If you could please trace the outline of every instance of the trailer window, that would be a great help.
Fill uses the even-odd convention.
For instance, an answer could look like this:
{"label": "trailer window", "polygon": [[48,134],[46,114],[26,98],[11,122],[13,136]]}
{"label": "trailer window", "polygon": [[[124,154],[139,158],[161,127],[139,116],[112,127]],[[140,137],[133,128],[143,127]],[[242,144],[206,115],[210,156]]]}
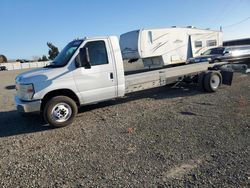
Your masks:
{"label": "trailer window", "polygon": [[92,42],[89,42],[84,46],[88,48],[89,52],[90,59],[90,63],[92,66],[99,65],[107,64],[109,63],[108,60],[107,52],[105,42],[103,41],[96,41]]}
{"label": "trailer window", "polygon": [[202,41],[195,41],[195,48],[199,48],[202,47]]}
{"label": "trailer window", "polygon": [[149,43],[152,44],[153,42],[153,38],[152,31],[149,31],[148,34]]}
{"label": "trailer window", "polygon": [[208,40],[207,43],[207,47],[216,46],[217,46],[217,41],[215,40]]}

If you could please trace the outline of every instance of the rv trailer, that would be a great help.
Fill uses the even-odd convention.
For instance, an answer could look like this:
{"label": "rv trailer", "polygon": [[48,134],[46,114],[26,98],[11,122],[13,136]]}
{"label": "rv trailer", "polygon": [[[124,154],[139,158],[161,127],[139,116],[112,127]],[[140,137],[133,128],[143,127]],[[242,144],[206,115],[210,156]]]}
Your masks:
{"label": "rv trailer", "polygon": [[122,53],[123,59],[133,61],[141,58],[145,67],[161,67],[169,65],[174,65],[186,62],[189,58],[197,56],[208,49],[213,47],[222,46],[222,32],[205,29],[198,29],[190,26],[186,28],[171,27],[173,28],[151,29],[142,29],[128,32],[120,36],[120,45]]}

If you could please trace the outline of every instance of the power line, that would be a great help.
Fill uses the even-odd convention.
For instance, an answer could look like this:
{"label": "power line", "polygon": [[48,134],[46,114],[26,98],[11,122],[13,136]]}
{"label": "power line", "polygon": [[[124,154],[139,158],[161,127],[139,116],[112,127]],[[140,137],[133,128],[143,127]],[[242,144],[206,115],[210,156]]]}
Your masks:
{"label": "power line", "polygon": [[[220,10],[220,11],[215,18],[213,22],[211,23],[211,27],[212,27],[212,23],[215,24],[214,23],[214,22],[218,22],[218,20],[222,20],[224,18],[229,14],[231,14],[237,10],[243,2],[245,0],[237,0],[235,1],[225,1],[225,2]],[[220,25],[222,25],[221,23]]]}
{"label": "power line", "polygon": [[227,28],[235,26],[247,21],[248,20],[250,19],[250,16],[240,21],[233,24],[228,25],[223,27],[223,28]]}
{"label": "power line", "polygon": [[[219,9],[219,12],[215,18],[214,19],[213,23],[216,21],[220,20],[225,17],[227,12],[228,12],[229,9],[231,4],[232,4],[232,1],[225,1],[225,2],[222,7],[220,11]],[[231,12],[231,9],[230,10]]]}

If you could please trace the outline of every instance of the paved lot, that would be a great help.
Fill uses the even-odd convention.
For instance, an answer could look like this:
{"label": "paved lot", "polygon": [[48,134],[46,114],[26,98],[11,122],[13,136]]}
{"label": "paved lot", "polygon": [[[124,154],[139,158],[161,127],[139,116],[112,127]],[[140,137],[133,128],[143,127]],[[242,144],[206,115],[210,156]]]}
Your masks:
{"label": "paved lot", "polygon": [[52,129],[44,123],[40,117],[35,115],[25,118],[18,115],[13,102],[14,90],[14,78],[20,71],[0,72],[0,187],[104,187],[108,186],[113,187],[195,187],[250,187],[250,173],[249,149],[250,139],[250,76],[237,74],[232,87],[224,86],[216,93],[202,93],[194,86],[179,85],[173,88],[160,88],[134,94],[122,99],[81,108],[80,112],[72,126],[59,129]]}

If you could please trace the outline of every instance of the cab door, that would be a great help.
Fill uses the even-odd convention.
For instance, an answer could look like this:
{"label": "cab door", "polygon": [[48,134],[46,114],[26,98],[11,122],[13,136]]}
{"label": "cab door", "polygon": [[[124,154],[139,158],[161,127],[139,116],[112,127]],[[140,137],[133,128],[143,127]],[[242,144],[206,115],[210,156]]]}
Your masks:
{"label": "cab door", "polygon": [[83,67],[77,68],[74,72],[74,77],[76,85],[81,97],[81,103],[84,104],[92,103],[109,99],[115,98],[117,94],[117,80],[115,76],[115,70],[114,63],[110,51],[109,44],[107,39],[104,40],[90,41],[85,44],[84,47],[88,48],[89,56],[91,67],[87,69]]}

